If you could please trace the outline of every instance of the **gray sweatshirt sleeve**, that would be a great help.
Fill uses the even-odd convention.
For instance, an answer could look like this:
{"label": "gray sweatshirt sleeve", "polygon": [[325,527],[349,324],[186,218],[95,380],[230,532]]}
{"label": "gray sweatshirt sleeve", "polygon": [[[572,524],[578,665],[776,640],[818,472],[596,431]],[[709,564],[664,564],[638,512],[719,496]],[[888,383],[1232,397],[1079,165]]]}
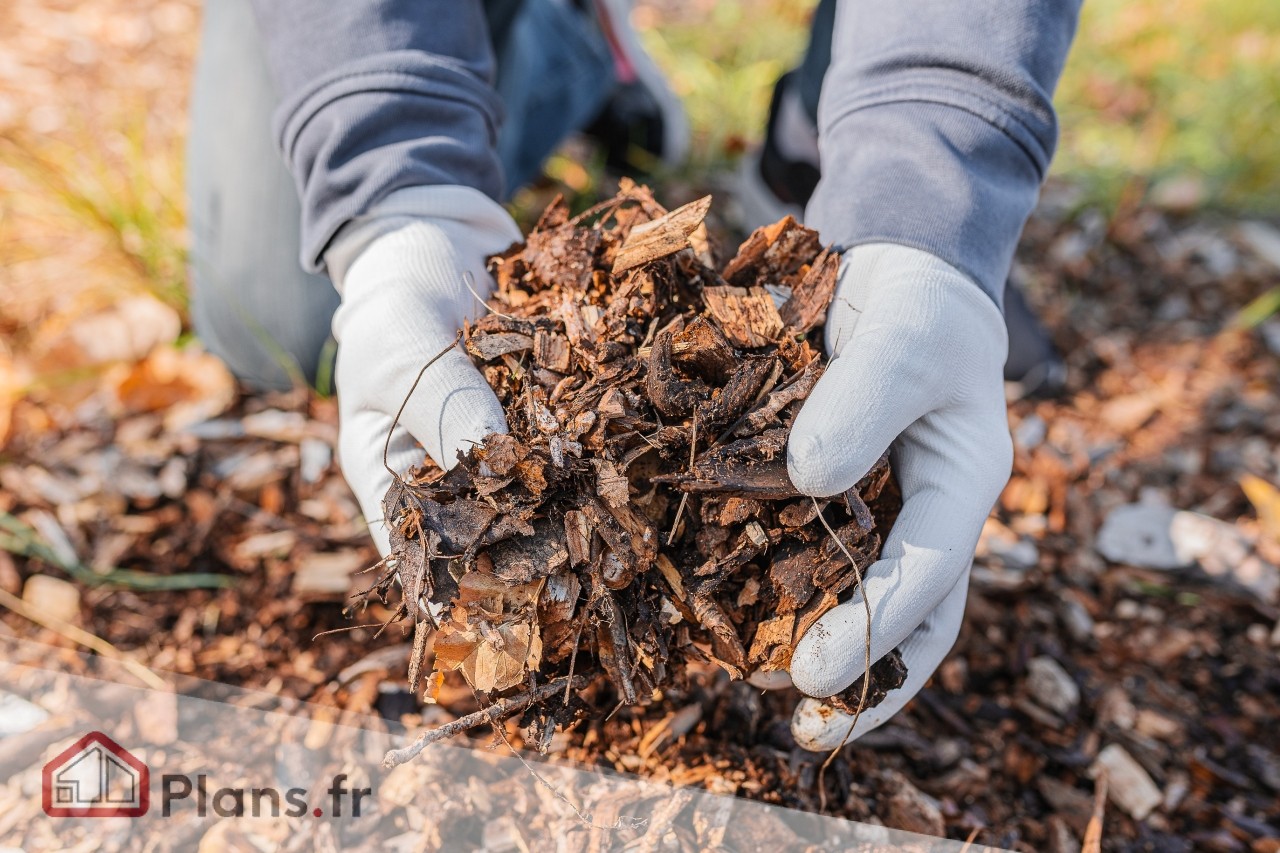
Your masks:
{"label": "gray sweatshirt sleeve", "polygon": [[952,264],[976,280],[998,305],[1020,231],[1034,205],[1056,144],[1057,126],[1051,99],[1075,30],[1081,0],[842,0],[838,8],[832,44],[832,63],[825,78],[819,111],[822,178],[807,210],[807,221],[841,249],[872,242],[892,242],[925,250]]}
{"label": "gray sweatshirt sleeve", "polygon": [[494,61],[481,0],[253,0],[279,102],[273,125],[285,162],[293,174],[302,201],[302,265],[311,272],[322,268],[324,250],[339,227],[400,187],[428,185],[460,185],[474,188],[497,200],[503,193],[501,167],[494,147],[502,109],[492,86]]}

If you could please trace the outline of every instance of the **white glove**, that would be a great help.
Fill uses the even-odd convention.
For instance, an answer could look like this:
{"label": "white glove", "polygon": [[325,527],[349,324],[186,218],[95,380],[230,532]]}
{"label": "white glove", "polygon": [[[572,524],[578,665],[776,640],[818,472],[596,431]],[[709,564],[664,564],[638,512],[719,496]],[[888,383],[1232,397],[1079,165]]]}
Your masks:
{"label": "white glove", "polygon": [[[463,322],[478,315],[494,285],[485,267],[487,257],[522,239],[520,231],[502,207],[475,189],[453,186],[403,188],[391,194],[366,215],[350,222],[336,237],[324,256],[332,279],[343,298],[331,325],[337,342],[336,373],[340,425],[339,454],[342,469],[361,506],[380,552],[386,555],[389,545],[380,504],[392,480],[383,463],[383,447],[395,416],[422,367],[453,341]],[[436,463],[447,469],[457,463],[457,453],[491,432],[507,430],[501,405],[460,345],[432,365],[405,406],[391,440],[387,463],[398,473],[423,462],[423,447]]]}
{"label": "white glove", "polygon": [[[1003,320],[993,301],[968,277],[930,253],[894,244],[867,244],[846,252],[824,334],[832,361],[796,419],[788,447],[789,474],[800,492],[819,497],[834,495],[856,484],[888,446],[905,503],[878,561],[864,573],[872,610],[871,655],[873,662],[899,646],[908,671],[905,684],[860,717],[850,736],[851,717],[813,699],[802,700],[791,725],[798,744],[812,750],[830,750],[882,724],[900,710],[921,688],[954,644],[963,618],[970,566],[982,526],[1011,471],[1012,454],[1001,375],[1008,342]],[[860,594],[827,613],[801,638],[789,670],[796,687],[810,696],[827,697],[844,689],[865,672],[867,614]]]}

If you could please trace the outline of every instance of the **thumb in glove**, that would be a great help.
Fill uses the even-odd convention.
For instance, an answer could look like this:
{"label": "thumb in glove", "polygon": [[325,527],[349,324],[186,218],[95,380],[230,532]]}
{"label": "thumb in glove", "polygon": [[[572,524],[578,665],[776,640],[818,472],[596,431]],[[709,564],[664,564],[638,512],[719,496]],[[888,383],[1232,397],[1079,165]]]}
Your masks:
{"label": "thumb in glove", "polygon": [[481,314],[494,285],[485,268],[486,259],[520,239],[520,231],[502,207],[478,191],[464,187],[444,186],[400,189],[338,234],[325,259],[343,300],[332,322],[338,345],[335,376],[339,411],[339,456],[343,472],[356,495],[381,554],[387,554],[389,542],[382,518],[382,500],[393,479],[388,468],[399,473],[423,462],[423,450],[444,469],[454,466],[458,455],[490,433],[507,431],[502,407],[460,345],[443,353],[423,374],[411,396],[409,391],[425,365],[454,342],[463,323]]}

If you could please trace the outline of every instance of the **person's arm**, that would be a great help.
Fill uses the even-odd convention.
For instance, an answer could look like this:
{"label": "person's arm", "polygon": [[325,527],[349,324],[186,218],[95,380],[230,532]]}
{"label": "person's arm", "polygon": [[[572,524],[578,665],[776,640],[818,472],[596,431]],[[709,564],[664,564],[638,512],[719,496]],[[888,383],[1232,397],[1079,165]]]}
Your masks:
{"label": "person's arm", "polygon": [[845,254],[823,337],[832,361],[797,418],[788,445],[788,471],[799,490],[818,498],[838,494],[856,484],[888,446],[905,502],[877,562],[868,569],[857,597],[834,608],[804,634],[789,669],[795,685],[808,696],[827,697],[844,689],[863,673],[867,662],[899,647],[908,672],[905,684],[856,720],[813,699],[802,702],[792,722],[798,743],[815,750],[831,749],[885,722],[918,692],[954,644],[963,618],[971,561],[986,517],[1008,478],[1012,455],[1001,379],[1008,343],[999,307],[1015,244],[1035,201],[1057,139],[1051,97],[1075,28],[1078,0],[901,0],[895,3],[846,0],[838,7],[829,68],[818,108],[822,178],[806,212],[809,223]]}
{"label": "person's arm", "polygon": [[392,480],[386,466],[398,472],[423,463],[423,447],[442,468],[455,465],[458,451],[506,427],[500,403],[461,347],[451,347],[408,396],[421,368],[452,343],[463,321],[479,313],[492,286],[485,260],[520,239],[520,231],[499,202],[503,180],[495,146],[501,106],[491,84],[494,64],[481,0],[253,0],[279,102],[274,124],[283,158],[294,175],[302,204],[301,263],[311,271],[326,270],[343,299],[333,321],[340,434],[339,460],[382,554],[389,550],[381,502]]}
{"label": "person's arm", "polygon": [[282,154],[296,181],[303,206],[301,261],[310,272],[324,266],[323,256],[338,229],[400,188],[427,186],[470,187],[497,201],[502,196],[503,180],[495,145],[502,107],[492,87],[494,62],[482,3],[478,0],[253,0],[279,102],[273,125]]}
{"label": "person's arm", "polygon": [[819,230],[824,240],[845,249],[866,243],[892,243],[925,250],[974,279],[999,306],[1016,241],[1038,195],[1057,141],[1057,125],[1051,99],[1076,27],[1081,0],[901,0],[891,3],[843,0],[838,6],[832,41],[832,62],[824,81],[819,112],[822,178],[807,209],[808,223]]}

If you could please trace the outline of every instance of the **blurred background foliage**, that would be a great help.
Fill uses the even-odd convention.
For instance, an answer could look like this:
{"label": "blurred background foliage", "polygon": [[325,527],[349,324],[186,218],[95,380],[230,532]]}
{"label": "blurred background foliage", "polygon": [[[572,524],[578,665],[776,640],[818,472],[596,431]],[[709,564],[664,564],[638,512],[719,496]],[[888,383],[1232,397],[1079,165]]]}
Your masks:
{"label": "blurred background foliage", "polygon": [[[1111,209],[1130,188],[1146,189],[1183,208],[1210,206],[1266,214],[1280,211],[1280,1],[1263,0],[1088,0],[1056,100],[1062,132],[1053,174],[1078,184],[1089,202]],[[807,41],[809,16],[815,3],[757,0],[732,3],[696,1],[688,4],[641,4],[635,19],[646,44],[685,101],[696,136],[692,170],[720,169],[763,129],[773,81],[796,62]]]}

